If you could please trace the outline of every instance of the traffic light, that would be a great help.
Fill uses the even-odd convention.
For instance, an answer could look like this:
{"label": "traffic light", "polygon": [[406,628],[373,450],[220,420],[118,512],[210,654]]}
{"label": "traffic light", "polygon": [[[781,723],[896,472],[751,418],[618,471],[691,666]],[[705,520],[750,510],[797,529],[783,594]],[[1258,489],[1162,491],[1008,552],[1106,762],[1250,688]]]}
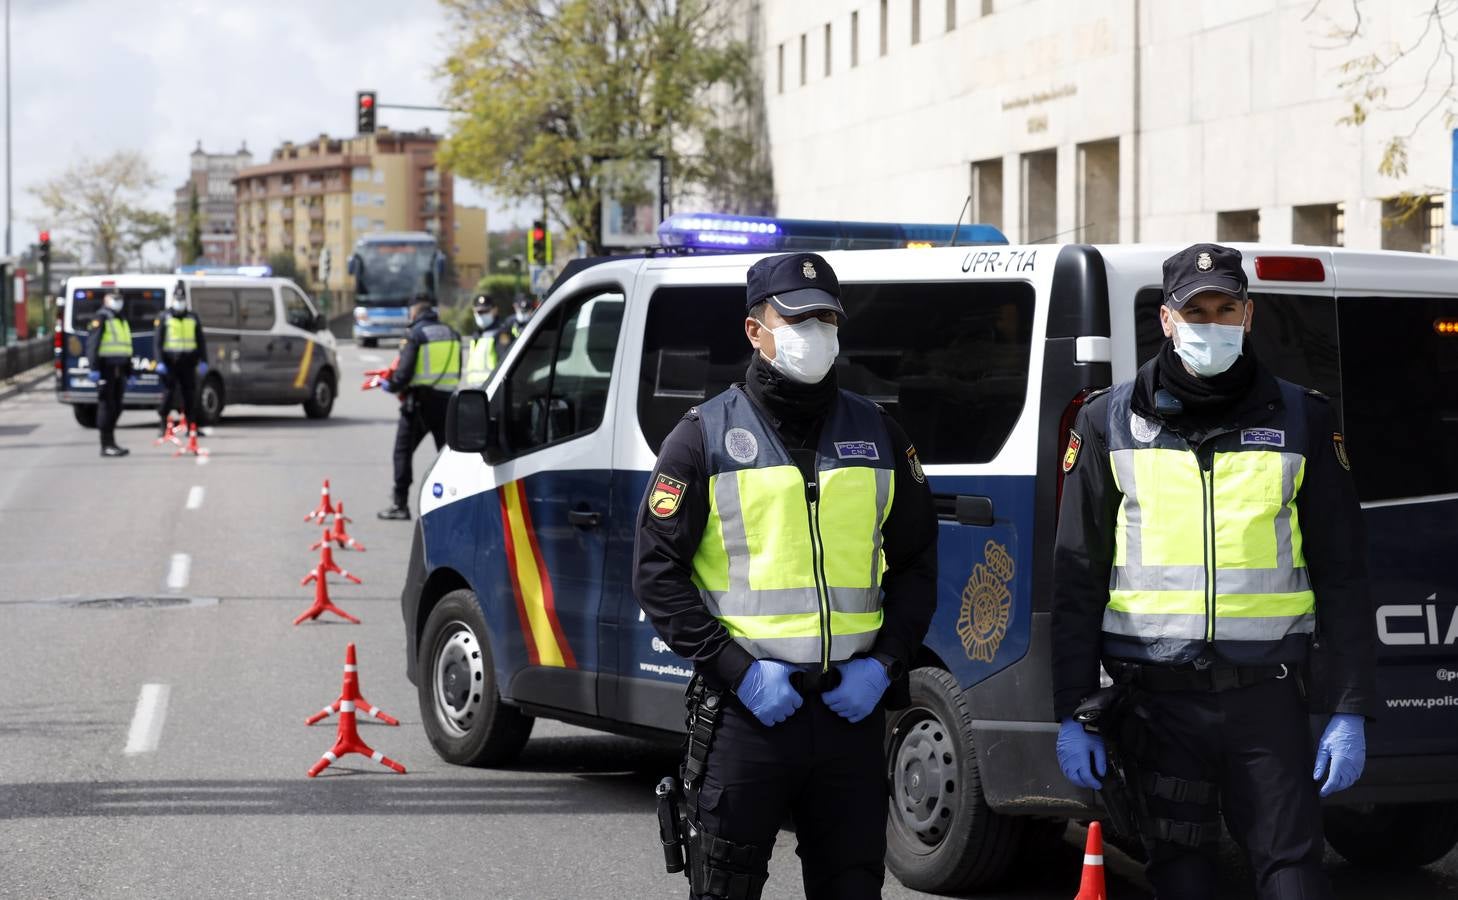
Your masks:
{"label": "traffic light", "polygon": [[39,237],[39,243],[38,256],[39,262],[42,267],[49,267],[51,260],[51,247],[50,234],[48,230],[41,230]]}
{"label": "traffic light", "polygon": [[550,236],[544,220],[537,220],[533,222],[528,238],[528,265],[547,265],[551,263],[551,245]]}
{"label": "traffic light", "polygon": [[367,134],[372,134],[376,132],[376,91],[358,91],[357,96],[357,133],[362,135]]}

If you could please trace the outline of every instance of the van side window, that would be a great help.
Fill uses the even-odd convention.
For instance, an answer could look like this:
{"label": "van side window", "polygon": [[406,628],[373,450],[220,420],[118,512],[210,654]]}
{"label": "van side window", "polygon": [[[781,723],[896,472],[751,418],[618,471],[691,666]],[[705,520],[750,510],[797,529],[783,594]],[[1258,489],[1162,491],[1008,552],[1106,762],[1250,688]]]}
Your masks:
{"label": "van side window", "polygon": [[[841,350],[836,369],[840,386],[881,403],[906,429],[924,463],[978,463],[993,460],[1020,416],[1026,397],[1034,304],[1033,287],[1023,282],[959,282],[939,283],[843,284],[843,299],[849,319],[839,337]],[[744,379],[751,350],[744,333],[744,288],[737,286],[660,288],[651,299],[645,333],[638,402],[640,424],[650,447],[655,451],[687,408]]]}
{"label": "van side window", "polygon": [[304,296],[296,289],[288,285],[281,285],[280,288],[284,306],[286,322],[290,325],[308,331],[313,331],[315,314],[312,308]]}
{"label": "van side window", "polygon": [[622,293],[603,293],[572,300],[552,311],[520,354],[504,385],[508,420],[505,426],[511,453],[516,456],[597,430],[604,418],[614,359],[624,308]]}
{"label": "van side window", "polygon": [[236,293],[233,289],[212,287],[195,287],[191,291],[191,303],[202,325],[207,328],[230,329],[238,329],[238,319]]}
{"label": "van side window", "polygon": [[265,331],[272,328],[276,319],[273,292],[270,288],[246,288],[238,291],[241,327],[244,330]]}

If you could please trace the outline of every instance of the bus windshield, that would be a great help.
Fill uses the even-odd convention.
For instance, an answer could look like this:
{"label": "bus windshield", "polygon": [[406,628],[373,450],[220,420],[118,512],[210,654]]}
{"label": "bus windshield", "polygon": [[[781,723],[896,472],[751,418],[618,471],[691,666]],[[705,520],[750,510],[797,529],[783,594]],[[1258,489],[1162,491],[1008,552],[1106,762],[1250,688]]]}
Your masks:
{"label": "bus windshield", "polygon": [[435,299],[433,269],[436,247],[428,242],[365,242],[357,248],[361,268],[357,275],[357,304],[363,306],[400,305],[408,302],[419,294]]}

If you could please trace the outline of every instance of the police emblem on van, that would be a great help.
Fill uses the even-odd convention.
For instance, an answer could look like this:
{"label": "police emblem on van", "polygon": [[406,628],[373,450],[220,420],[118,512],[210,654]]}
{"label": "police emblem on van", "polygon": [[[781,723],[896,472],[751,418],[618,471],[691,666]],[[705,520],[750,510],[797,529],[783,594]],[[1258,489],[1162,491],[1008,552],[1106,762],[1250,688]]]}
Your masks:
{"label": "police emblem on van", "polygon": [[872,460],[880,460],[876,444],[872,441],[844,441],[833,443],[839,459],[858,458]]}
{"label": "police emblem on van", "polygon": [[1011,613],[1010,584],[1015,572],[1014,561],[1004,545],[988,539],[984,547],[984,561],[975,565],[962,593],[962,605],[956,628],[960,640],[969,659],[991,663],[1006,635]]}
{"label": "police emblem on van", "polygon": [[724,442],[726,451],[731,458],[737,462],[746,464],[754,461],[758,454],[758,442],[753,433],[743,428],[736,427],[728,430],[725,435]]}
{"label": "police emblem on van", "polygon": [[1285,434],[1284,430],[1255,428],[1256,429],[1242,429],[1241,434],[1241,445],[1262,445],[1278,447],[1285,447]]}
{"label": "police emblem on van", "polygon": [[656,517],[663,519],[671,517],[679,507],[683,492],[687,486],[685,482],[660,474],[655,481],[648,501],[649,511]]}

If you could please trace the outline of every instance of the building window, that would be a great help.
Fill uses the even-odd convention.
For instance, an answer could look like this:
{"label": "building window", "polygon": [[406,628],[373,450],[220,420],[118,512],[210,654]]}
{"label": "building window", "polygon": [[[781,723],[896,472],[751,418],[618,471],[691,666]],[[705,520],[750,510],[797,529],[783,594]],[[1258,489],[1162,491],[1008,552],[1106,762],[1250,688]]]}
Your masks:
{"label": "building window", "polygon": [[780,43],[777,48],[777,93],[784,94],[784,68],[785,48],[783,43]]}
{"label": "building window", "polygon": [[1444,205],[1440,196],[1423,198],[1401,197],[1384,200],[1382,208],[1382,249],[1441,254],[1443,249]]}
{"label": "building window", "polygon": [[921,0],[911,0],[911,44],[915,45],[920,43],[921,37]]}
{"label": "building window", "polygon": [[353,179],[357,181],[368,181],[371,176],[371,167],[363,166],[353,168],[352,175]]}
{"label": "building window", "polygon": [[808,63],[808,39],[807,35],[802,33],[800,37],[800,55],[799,78],[799,83],[802,87],[807,83]]}
{"label": "building window", "polygon": [[1003,161],[1000,157],[972,163],[971,194],[971,222],[990,225],[1002,230],[1003,224]]}
{"label": "building window", "polygon": [[830,23],[826,23],[824,27],[824,74],[827,78],[831,76],[832,72],[832,29]]}
{"label": "building window", "polygon": [[1344,204],[1336,203],[1293,207],[1293,220],[1292,239],[1293,243],[1336,247],[1344,245]]}
{"label": "building window", "polygon": [[1217,213],[1216,238],[1218,242],[1254,242],[1259,240],[1259,210],[1236,210]]}
{"label": "building window", "polygon": [[1035,243],[1049,241],[1057,235],[1057,152],[1055,148],[1021,155],[1021,243]]}
{"label": "building window", "polygon": [[887,55],[889,47],[889,21],[888,0],[880,0],[879,37],[879,55],[883,57]]}
{"label": "building window", "polygon": [[858,48],[859,40],[859,15],[858,11],[851,12],[850,27],[850,66],[853,68],[858,66],[859,58]]}
{"label": "building window", "polygon": [[1117,138],[1103,141],[1081,144],[1078,148],[1078,179],[1076,221],[1079,241],[1089,243],[1117,243],[1119,238],[1119,144]]}
{"label": "building window", "polygon": [[949,32],[955,30],[956,24],[956,11],[957,4],[956,0],[946,0],[945,30]]}

